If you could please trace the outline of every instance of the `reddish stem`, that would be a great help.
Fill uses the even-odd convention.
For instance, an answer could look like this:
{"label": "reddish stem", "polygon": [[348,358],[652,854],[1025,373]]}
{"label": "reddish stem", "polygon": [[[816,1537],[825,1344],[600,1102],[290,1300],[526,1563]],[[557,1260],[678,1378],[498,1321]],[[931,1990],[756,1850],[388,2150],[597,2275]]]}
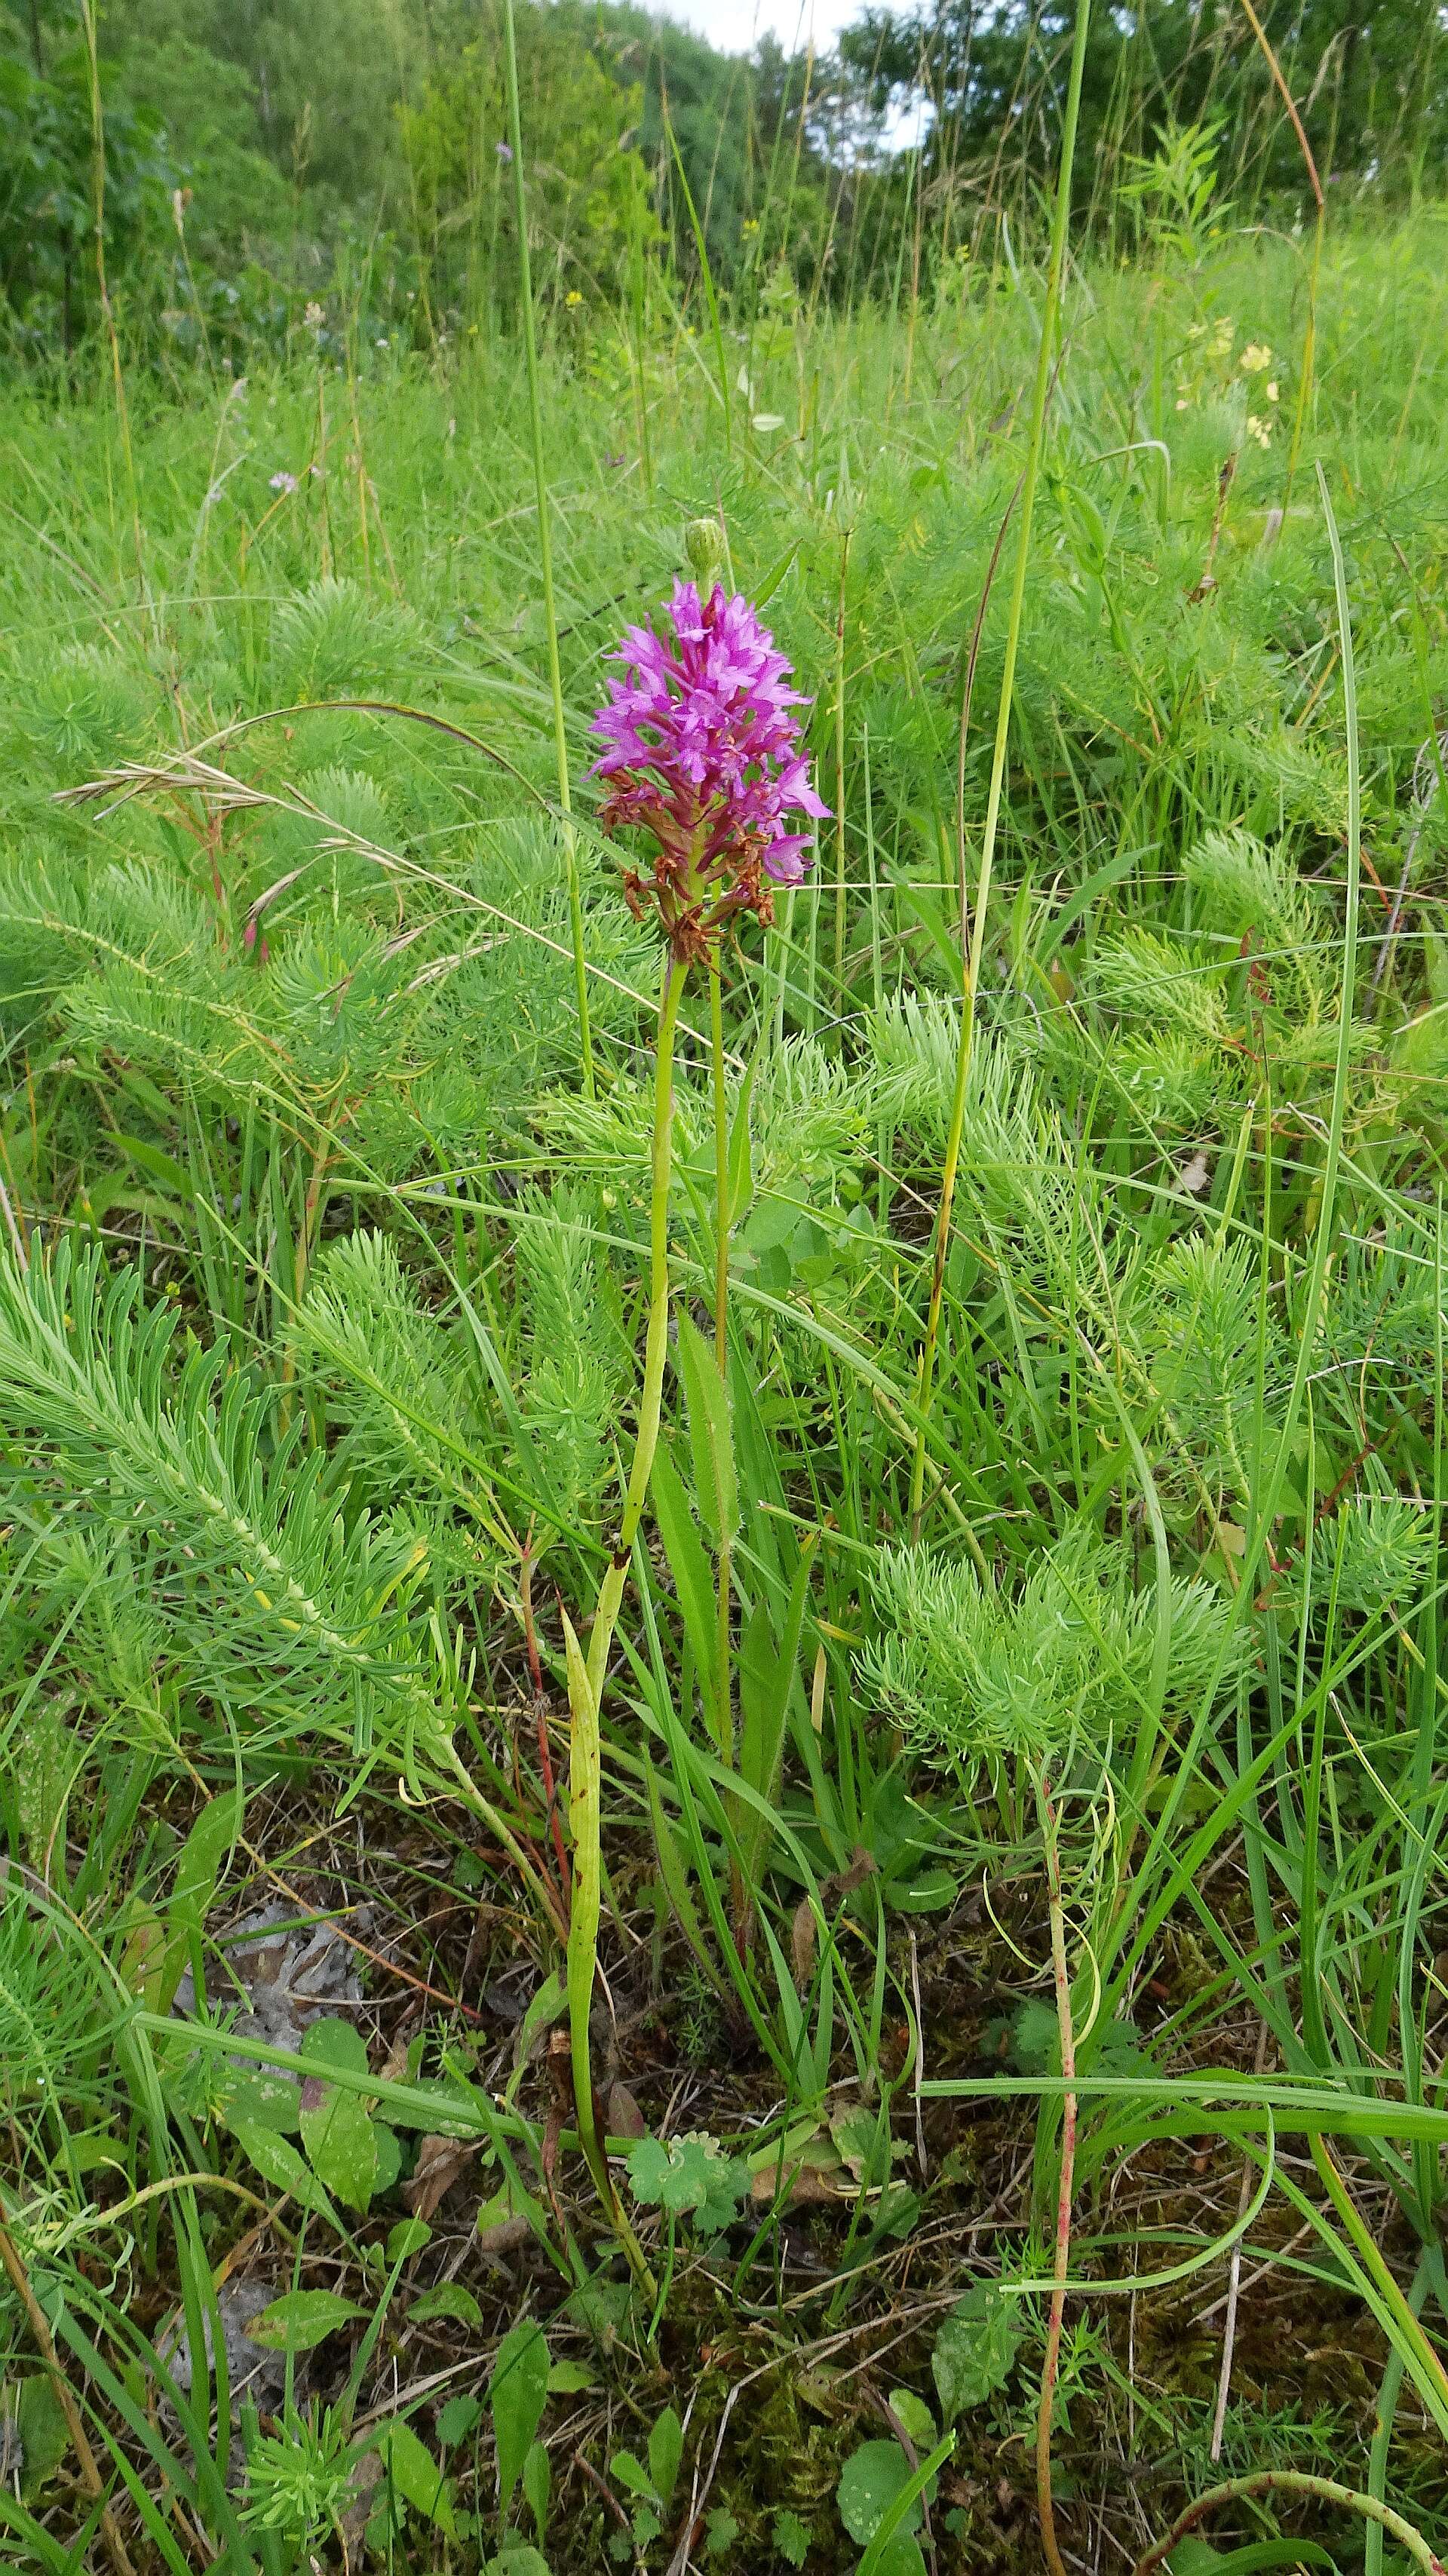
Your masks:
{"label": "reddish stem", "polygon": [[1037,2495],[1043,2552],[1051,2576],[1067,2576],[1056,2535],[1051,2472],[1051,2442],[1055,2391],[1058,2383],[1071,2234],[1071,2217],[1078,2110],[1073,2086],[1076,2073],[1070,1983],[1066,1952],[1057,1831],[1047,1775],[1043,1769],[1037,1784],[1043,1834],[1055,1991],[1064,2093],[1052,2296],[1039,2402],[1036,2448]]}

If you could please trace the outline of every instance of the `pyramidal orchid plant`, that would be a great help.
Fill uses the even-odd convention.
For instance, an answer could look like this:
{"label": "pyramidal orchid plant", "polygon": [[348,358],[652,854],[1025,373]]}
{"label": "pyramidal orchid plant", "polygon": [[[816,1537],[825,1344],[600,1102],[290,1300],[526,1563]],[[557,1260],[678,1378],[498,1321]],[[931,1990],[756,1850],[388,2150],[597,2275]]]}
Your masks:
{"label": "pyramidal orchid plant", "polygon": [[[571,1625],[566,1626],[572,1740],[569,1799],[575,1877],[568,1943],[568,1989],[573,2083],[580,2144],[641,2285],[653,2286],[609,2175],[593,2100],[589,2038],[601,1896],[599,1817],[601,1786],[600,1708],[615,1628],[653,1471],[669,1337],[668,1229],[674,1046],[681,995],[692,967],[707,965],[711,989],[716,1115],[721,1144],[716,1327],[722,1369],[728,1221],[719,984],[720,948],[730,926],[747,914],[771,924],[774,886],[799,884],[811,864],[811,825],[828,814],[810,779],[791,667],[745,595],[727,592],[717,576],[724,547],[718,523],[702,520],[689,529],[688,548],[696,578],[676,581],[663,633],[646,623],[629,628],[612,658],[620,666],[592,728],[604,747],[594,769],[603,786],[600,820],[606,833],[637,832],[648,845],[645,861],[625,868],[624,890],[637,917],[655,919],[665,944],[655,1060],[650,1197],[650,1280],[643,1378],[634,1449],[617,1538],[598,1594],[586,1655]],[[728,1661],[728,1565],[720,1557],[721,1660]]]}

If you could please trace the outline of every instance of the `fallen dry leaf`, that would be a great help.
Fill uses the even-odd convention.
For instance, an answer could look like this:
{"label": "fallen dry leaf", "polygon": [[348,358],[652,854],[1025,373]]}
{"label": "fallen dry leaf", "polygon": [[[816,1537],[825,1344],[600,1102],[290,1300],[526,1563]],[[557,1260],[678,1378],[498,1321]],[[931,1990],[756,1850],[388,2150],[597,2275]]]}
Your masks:
{"label": "fallen dry leaf", "polygon": [[413,2015],[408,2012],[391,2044],[385,2061],[379,2072],[382,2079],[389,2082],[403,2082],[407,2080],[410,2041],[416,2026]]}
{"label": "fallen dry leaf", "polygon": [[[287,2376],[287,2355],[251,2341],[249,2329],[255,2320],[277,2295],[278,2283],[261,2272],[252,2276],[226,2280],[218,2291],[216,2306],[221,2325],[232,2411],[235,2416],[247,2402],[268,2413],[281,2400]],[[182,2395],[190,2395],[195,2373],[188,2328],[179,2315],[159,2340],[158,2354]],[[202,2312],[201,2324],[207,2374],[214,2366],[214,2330],[210,2308]],[[297,2359],[297,2386],[301,2386],[307,2365]]]}
{"label": "fallen dry leaf", "polygon": [[[364,1993],[354,1967],[354,1954],[329,1919],[297,1926],[295,1905],[273,1902],[237,1922],[225,1935],[224,1960],[209,1971],[207,2000],[230,2007],[235,2031],[294,2054],[305,2030],[319,2015],[339,2013],[361,2005]],[[173,2010],[179,2018],[190,2018],[198,2008],[192,1973],[188,1966],[178,1984]],[[358,1907],[348,1918],[358,1928],[370,1928],[370,1910]]]}
{"label": "fallen dry leaf", "polygon": [[608,2136],[620,2138],[641,2139],[646,2135],[646,2125],[642,2111],[631,2091],[621,2080],[615,2079],[608,2091],[606,2126]]}
{"label": "fallen dry leaf", "polygon": [[428,2133],[420,2140],[417,2161],[413,2176],[403,2187],[403,2197],[411,2213],[425,2220],[431,2219],[446,2193],[459,2178],[478,2152],[477,2143]]}
{"label": "fallen dry leaf", "polygon": [[[798,1990],[803,1994],[812,1982],[816,1955],[817,1926],[815,1906],[808,1896],[797,1904],[792,1920],[791,1939],[792,1970]],[[821,1906],[832,1904],[838,1896],[851,1893],[876,1871],[878,1865],[871,1854],[861,1846],[856,1846],[849,1867],[819,1882],[818,1896]]]}
{"label": "fallen dry leaf", "polygon": [[789,2207],[829,2205],[855,2193],[853,2179],[837,2155],[822,2142],[819,2148],[808,2150],[802,2162],[787,2164],[783,2176],[773,2161],[751,2174],[750,2195],[756,2205],[769,2206],[777,2203]]}
{"label": "fallen dry leaf", "polygon": [[808,1897],[800,1899],[794,1913],[791,1934],[791,1964],[796,1987],[802,1994],[807,1991],[813,1979],[816,1951],[816,1930],[814,1912]]}
{"label": "fallen dry leaf", "polygon": [[376,2450],[368,2450],[358,2459],[353,2472],[350,2501],[337,2527],[343,2550],[344,2565],[350,2568],[355,2553],[360,2553],[364,2544],[367,2524],[371,2515],[374,2492],[383,2474],[383,2464]]}
{"label": "fallen dry leaf", "polygon": [[477,2251],[484,2257],[499,2257],[515,2249],[527,2240],[531,2232],[530,2220],[525,2216],[509,2216],[477,2229],[475,2241]]}

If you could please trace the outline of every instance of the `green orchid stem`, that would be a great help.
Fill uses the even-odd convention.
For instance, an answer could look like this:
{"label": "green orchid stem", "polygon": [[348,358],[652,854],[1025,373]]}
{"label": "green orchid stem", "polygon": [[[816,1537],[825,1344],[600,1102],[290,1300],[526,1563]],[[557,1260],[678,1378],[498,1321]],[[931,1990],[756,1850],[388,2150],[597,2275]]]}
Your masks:
{"label": "green orchid stem", "polygon": [[1069,225],[1072,178],[1091,0],[1078,0],[1040,341],[1034,381],[1027,457],[1021,485],[1017,549],[970,948],[964,972],[961,1029],[934,1244],[931,1292],[917,1372],[918,1425],[912,1468],[910,1500],[912,1534],[918,1537],[923,1508],[929,1420],[954,1196],[961,1150],[974,1038],[977,996],[983,965],[995,849],[1004,784],[1015,673],[1018,656],[1033,521]]}
{"label": "green orchid stem", "polygon": [[[718,1373],[728,1395],[728,1271],[730,1228],[729,1130],[723,1042],[720,943],[716,940],[710,959],[711,1045],[716,1174],[715,1347]],[[720,1760],[731,1772],[735,1767],[732,1676],[732,1532],[722,1525],[718,1537],[715,1690],[717,1740]],[[743,1869],[736,1855],[730,1861],[730,1897],[736,1947],[743,1961],[753,1941],[753,1912]]]}
{"label": "green orchid stem", "polygon": [[564,1614],[571,1721],[569,1815],[574,1851],[573,1889],[566,1945],[566,1988],[570,2030],[570,2060],[579,2143],[597,2191],[651,2313],[656,2313],[659,2292],[645,2255],[623,2209],[599,2135],[592,2077],[590,2019],[596,1975],[602,1887],[601,1828],[601,1734],[598,1700],[592,1688],[575,1631]]}
{"label": "green orchid stem", "polygon": [[727,1369],[727,1317],[730,1208],[729,1175],[729,1136],[722,1022],[722,978],[718,945],[710,957],[711,1048],[716,1174],[715,1346],[718,1367],[722,1377]]}
{"label": "green orchid stem", "polygon": [[563,820],[565,864],[585,1097],[596,1096],[577,844],[572,815],[570,777],[552,564],[550,502],[545,464],[534,311],[532,297],[513,0],[504,0],[504,49],[519,261],[519,292],[527,377],[538,522],[538,553],[546,626],[559,802]]}
{"label": "green orchid stem", "polygon": [[618,1539],[598,1596],[589,1644],[588,1676],[596,1701],[600,1703],[612,1641],[634,1543],[642,1518],[656,1452],[669,1333],[668,1231],[675,1034],[687,967],[666,955],[657,1035],[654,1110],[651,1154],[650,1281],[644,1376],[634,1452]]}
{"label": "green orchid stem", "polygon": [[614,2186],[597,2129],[591,2063],[590,2018],[596,1975],[601,1892],[601,1766],[600,1713],[612,1642],[656,1455],[669,1331],[669,1269],[668,1236],[675,1035],[687,968],[666,951],[657,1034],[651,1173],[649,1302],[643,1379],[634,1452],[618,1537],[596,1601],[586,1665],[571,1626],[566,1629],[572,1733],[569,1800],[575,1874],[567,1956],[571,2064],[580,2144],[595,2184],[639,2285],[653,2309],[659,2290]]}
{"label": "green orchid stem", "polygon": [[1367,2494],[1320,2475],[1282,2470],[1268,2470],[1229,2480],[1198,2497],[1177,2520],[1170,2531],[1138,2561],[1133,2576],[1154,2576],[1186,2535],[1202,2521],[1225,2505],[1277,2493],[1310,2498],[1358,2514],[1391,2535],[1426,2576],[1448,2576],[1444,2563],[1418,2531],[1399,2514]]}
{"label": "green orchid stem", "polygon": [[[730,1226],[729,1132],[722,1024],[722,985],[719,949],[717,942],[710,958],[711,1047],[716,1176],[714,1325],[717,1368],[727,1392],[728,1374],[728,1279]],[[720,1529],[717,1568],[717,1698],[720,1755],[726,1763],[732,1763],[731,1688],[731,1532]]]}
{"label": "green orchid stem", "polygon": [[1058,2380],[1069,2260],[1078,2108],[1074,2090],[1075,2052],[1069,1968],[1067,1960],[1057,1824],[1048,1779],[1043,1769],[1035,1784],[1043,1837],[1062,2078],[1064,2085],[1053,2285],[1036,2429],[1037,2496],[1043,2555],[1051,2576],[1066,2576],[1056,2534],[1052,2488],[1051,2447],[1055,2392]]}

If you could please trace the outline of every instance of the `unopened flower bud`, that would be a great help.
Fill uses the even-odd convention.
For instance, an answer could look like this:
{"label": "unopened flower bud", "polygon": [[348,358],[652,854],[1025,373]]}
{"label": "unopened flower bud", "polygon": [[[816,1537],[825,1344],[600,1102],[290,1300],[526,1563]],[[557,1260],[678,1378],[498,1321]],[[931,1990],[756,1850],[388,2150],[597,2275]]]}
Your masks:
{"label": "unopened flower bud", "polygon": [[707,596],[721,576],[724,562],[723,534],[718,518],[702,517],[689,523],[685,536],[685,551],[703,596]]}

